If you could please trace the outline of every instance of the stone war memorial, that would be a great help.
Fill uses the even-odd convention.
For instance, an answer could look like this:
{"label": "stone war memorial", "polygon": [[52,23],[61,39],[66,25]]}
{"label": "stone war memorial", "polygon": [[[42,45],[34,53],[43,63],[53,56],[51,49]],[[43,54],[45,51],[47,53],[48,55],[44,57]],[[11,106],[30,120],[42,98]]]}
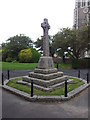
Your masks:
{"label": "stone war memorial", "polygon": [[[45,18],[43,22],[42,24],[41,22],[41,26],[43,30],[43,56],[41,56],[38,63],[37,68],[34,69],[34,71],[28,73],[27,76],[23,76],[19,78],[21,79],[17,79],[17,81],[13,78],[11,79],[12,81],[10,81],[12,85],[12,82],[14,80],[17,82],[14,85],[21,84],[21,88],[19,89],[16,88],[18,87],[13,88],[8,86],[8,80],[5,81],[5,86],[2,87],[22,97],[23,97],[28,100],[32,102],[38,101],[39,102],[46,102],[46,101],[50,102],[54,102],[68,100],[72,98],[84,90],[90,85],[89,80],[89,76],[87,80],[81,79],[78,75],[78,78],[76,77],[65,75],[64,76],[63,72],[57,70],[57,68],[54,68],[54,63],[52,58],[49,54],[49,37],[48,32],[50,28],[50,26],[48,22],[48,19]],[[30,95],[24,90],[28,88],[30,85],[30,89],[27,89],[31,92]],[[37,88],[37,92],[35,94],[34,92],[34,97],[33,95],[33,91],[36,91]],[[24,89],[22,85],[25,85],[25,87]],[[58,93],[60,92],[61,92],[59,96]],[[24,91],[24,92],[20,92],[22,91]],[[41,92],[42,94],[39,93]],[[58,91],[59,90],[61,91]]]}
{"label": "stone war memorial", "polygon": [[54,65],[52,57],[49,56],[49,39],[48,32],[50,28],[50,26],[48,22],[48,19],[45,18],[43,22],[42,24],[41,22],[41,26],[43,29],[43,55],[40,59],[38,63],[38,67],[33,71],[35,72],[31,72],[27,75],[29,76],[24,76],[22,81],[20,82],[25,83],[23,82],[31,83],[31,79],[32,81],[33,79],[34,87],[40,90],[47,91],[51,91],[56,89],[56,88],[61,86],[64,85],[64,81],[68,79],[67,76],[63,75],[63,72],[58,71],[55,67],[54,69]]}

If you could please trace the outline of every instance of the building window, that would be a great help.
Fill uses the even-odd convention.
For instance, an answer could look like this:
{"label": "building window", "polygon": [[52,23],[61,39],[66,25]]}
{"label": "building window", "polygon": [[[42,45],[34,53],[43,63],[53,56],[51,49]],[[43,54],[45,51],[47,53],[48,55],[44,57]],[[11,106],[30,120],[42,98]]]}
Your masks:
{"label": "building window", "polygon": [[85,0],[82,0],[82,7],[86,6],[86,4]]}
{"label": "building window", "polygon": [[90,6],[90,0],[88,3],[88,6]]}
{"label": "building window", "polygon": [[81,4],[82,3],[78,2],[78,8],[80,8]]}
{"label": "building window", "polygon": [[84,7],[86,4],[86,2],[84,2]]}

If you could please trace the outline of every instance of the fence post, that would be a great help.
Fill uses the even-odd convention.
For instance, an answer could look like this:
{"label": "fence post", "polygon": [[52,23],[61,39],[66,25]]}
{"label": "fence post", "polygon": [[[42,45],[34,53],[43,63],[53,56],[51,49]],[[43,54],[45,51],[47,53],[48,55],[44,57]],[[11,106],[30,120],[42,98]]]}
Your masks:
{"label": "fence post", "polygon": [[4,77],[2,72],[2,85],[4,85]]}
{"label": "fence post", "polygon": [[67,80],[65,80],[65,97],[67,97]]}
{"label": "fence post", "polygon": [[89,83],[89,73],[87,73],[87,83]]}
{"label": "fence post", "polygon": [[9,81],[10,75],[10,71],[8,69],[7,73],[8,79]]}
{"label": "fence post", "polygon": [[57,62],[57,70],[59,70],[59,64]]}
{"label": "fence post", "polygon": [[78,70],[78,78],[80,78],[80,70]]}
{"label": "fence post", "polygon": [[31,80],[31,97],[33,97],[33,80]]}

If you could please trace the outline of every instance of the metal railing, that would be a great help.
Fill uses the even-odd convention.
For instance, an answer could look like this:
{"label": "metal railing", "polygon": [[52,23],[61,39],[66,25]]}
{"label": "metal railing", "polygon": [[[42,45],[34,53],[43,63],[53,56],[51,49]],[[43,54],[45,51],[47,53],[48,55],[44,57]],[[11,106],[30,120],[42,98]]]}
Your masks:
{"label": "metal railing", "polygon": [[[2,71],[2,85],[4,85],[4,80],[7,79],[9,80],[12,74],[13,77],[15,75],[13,74],[19,73],[17,71],[13,71],[7,70],[6,73],[3,73]],[[77,74],[78,78],[82,77],[80,76],[84,74],[85,78],[86,76],[87,84],[89,84],[90,82],[90,73],[89,72],[85,73],[83,73],[79,70],[78,69]],[[66,79],[65,82],[65,91],[64,96],[67,97],[67,91],[68,93],[67,87],[68,83]],[[31,97],[33,97],[33,80],[31,80]]]}

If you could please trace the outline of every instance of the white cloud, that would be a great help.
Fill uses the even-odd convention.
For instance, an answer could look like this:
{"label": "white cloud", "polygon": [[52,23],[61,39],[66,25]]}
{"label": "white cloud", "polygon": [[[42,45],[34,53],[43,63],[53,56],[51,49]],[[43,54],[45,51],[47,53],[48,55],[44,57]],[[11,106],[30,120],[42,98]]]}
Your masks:
{"label": "white cloud", "polygon": [[4,0],[0,1],[0,43],[4,41],[10,37],[15,35],[18,34],[24,34],[30,37],[35,41],[38,37],[42,36],[43,32],[42,33],[41,23],[41,21],[42,23],[44,18],[48,18],[49,23],[51,27],[49,34],[52,35],[56,33],[60,28],[65,27],[72,27],[73,23],[73,13],[74,5],[75,1],[73,0],[53,0]]}

